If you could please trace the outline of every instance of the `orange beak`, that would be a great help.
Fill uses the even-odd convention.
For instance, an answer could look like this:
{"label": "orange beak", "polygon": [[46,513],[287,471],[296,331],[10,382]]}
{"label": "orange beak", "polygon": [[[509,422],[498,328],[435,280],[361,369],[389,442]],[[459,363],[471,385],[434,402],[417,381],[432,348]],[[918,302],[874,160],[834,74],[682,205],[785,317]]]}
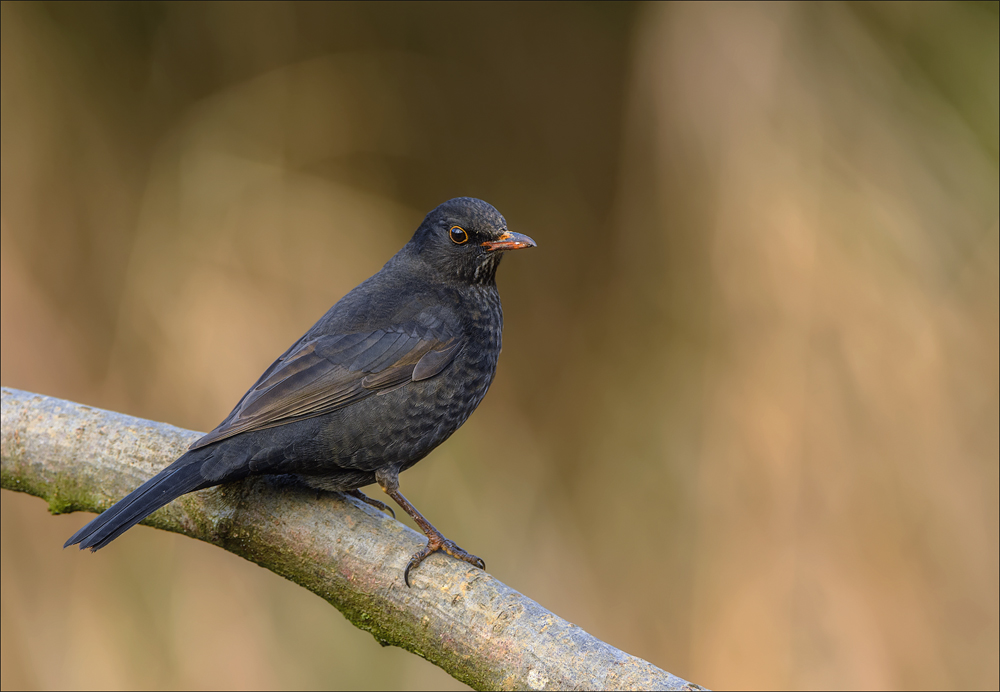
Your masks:
{"label": "orange beak", "polygon": [[536,243],[529,237],[525,235],[508,231],[504,231],[498,239],[494,241],[483,242],[482,245],[487,251],[508,250],[523,249],[521,248],[535,247]]}

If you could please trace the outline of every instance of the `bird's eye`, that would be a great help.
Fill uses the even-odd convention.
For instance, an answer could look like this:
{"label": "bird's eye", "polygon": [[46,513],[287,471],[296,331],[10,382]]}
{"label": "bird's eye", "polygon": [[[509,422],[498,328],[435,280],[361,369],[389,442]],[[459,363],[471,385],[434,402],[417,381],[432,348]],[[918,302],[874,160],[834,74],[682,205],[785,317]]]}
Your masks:
{"label": "bird's eye", "polygon": [[458,226],[454,226],[450,228],[449,232],[451,240],[456,244],[460,245],[465,243],[468,241],[469,237],[465,230]]}

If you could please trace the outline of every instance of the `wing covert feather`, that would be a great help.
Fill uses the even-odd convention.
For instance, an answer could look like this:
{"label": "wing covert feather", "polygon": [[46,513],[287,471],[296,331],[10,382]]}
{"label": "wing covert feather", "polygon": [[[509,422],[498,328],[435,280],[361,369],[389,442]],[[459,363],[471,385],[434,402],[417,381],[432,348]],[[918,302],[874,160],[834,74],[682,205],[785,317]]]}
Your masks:
{"label": "wing covert feather", "polygon": [[282,355],[244,396],[227,418],[217,428],[194,443],[192,450],[244,432],[263,429],[332,412],[374,394],[401,386],[411,381],[427,379],[441,372],[453,359],[465,339],[457,337],[447,338],[439,333],[442,320],[434,317],[431,330],[424,324],[409,324],[363,333],[318,336],[301,342]]}

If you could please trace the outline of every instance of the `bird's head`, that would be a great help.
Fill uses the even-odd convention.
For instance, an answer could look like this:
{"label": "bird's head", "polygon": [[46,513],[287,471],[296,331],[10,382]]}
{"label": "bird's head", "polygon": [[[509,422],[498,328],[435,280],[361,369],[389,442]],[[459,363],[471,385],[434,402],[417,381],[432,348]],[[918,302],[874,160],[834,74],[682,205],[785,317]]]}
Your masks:
{"label": "bird's head", "polygon": [[460,197],[443,203],[429,213],[409,243],[421,259],[446,276],[478,284],[490,284],[494,282],[496,270],[504,251],[536,246],[535,242],[527,236],[509,231],[505,219],[492,205],[476,198]]}

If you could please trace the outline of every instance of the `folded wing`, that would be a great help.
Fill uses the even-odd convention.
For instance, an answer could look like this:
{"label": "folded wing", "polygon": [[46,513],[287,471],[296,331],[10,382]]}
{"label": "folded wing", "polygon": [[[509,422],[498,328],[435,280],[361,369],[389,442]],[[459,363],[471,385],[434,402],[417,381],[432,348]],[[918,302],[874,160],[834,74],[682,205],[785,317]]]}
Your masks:
{"label": "folded wing", "polygon": [[279,358],[244,396],[232,412],[220,426],[194,443],[190,449],[196,449],[244,432],[263,429],[332,412],[372,395],[436,375],[451,363],[463,344],[463,338],[442,336],[440,329],[430,330],[427,325],[411,324],[363,333],[306,337]]}

